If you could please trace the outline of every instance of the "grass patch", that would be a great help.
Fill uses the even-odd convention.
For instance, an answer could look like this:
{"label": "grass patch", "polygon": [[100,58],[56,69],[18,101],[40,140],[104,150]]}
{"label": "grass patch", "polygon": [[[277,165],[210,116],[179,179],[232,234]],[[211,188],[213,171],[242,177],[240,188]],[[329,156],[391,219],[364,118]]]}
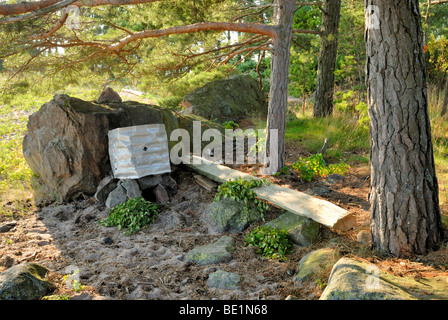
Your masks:
{"label": "grass patch", "polygon": [[[25,160],[22,150],[22,144],[23,138],[26,132],[28,117],[32,112],[36,111],[41,104],[43,104],[45,98],[38,99],[30,94],[28,98],[23,95],[19,95],[11,100],[9,96],[0,101],[1,108],[0,115],[0,218],[13,217],[18,214],[24,214],[30,211],[30,205],[33,195],[32,188],[33,180],[35,177]],[[3,104],[5,99],[8,104]]]}
{"label": "grass patch", "polygon": [[329,146],[325,153],[325,157],[335,161],[343,160],[350,164],[359,163],[367,164],[369,160],[369,133],[368,128],[359,124],[351,115],[336,113],[332,117],[320,118],[313,118],[310,113],[306,113],[297,116],[286,123],[286,140],[297,142],[309,152],[313,154],[319,152],[322,147],[325,138],[329,138]]}
{"label": "grass patch", "polygon": [[306,158],[301,158],[292,165],[292,168],[298,171],[301,175],[303,180],[308,182],[312,180],[313,177],[318,176],[326,176],[335,173],[343,175],[347,172],[350,166],[343,162],[334,164],[327,166],[322,154],[318,153]]}
{"label": "grass patch", "polygon": [[[44,91],[40,86],[32,87],[30,86],[23,89],[15,88],[15,91],[7,91],[0,93],[0,221],[6,218],[13,218],[31,211],[34,207],[29,205],[34,203],[33,198],[37,179],[29,167],[23,155],[22,146],[23,138],[26,132],[28,119],[29,115],[36,111],[46,102],[51,100],[54,94],[48,91]],[[88,100],[95,100],[99,95],[102,89],[94,90],[89,87],[66,86],[63,91],[59,90],[54,93],[63,93],[83,99]],[[0,80],[6,80],[0,77]]]}
{"label": "grass patch", "polygon": [[448,119],[447,115],[441,117],[442,106],[439,102],[440,100],[430,86],[428,91],[429,93],[428,97],[429,103],[429,115],[431,123],[433,147],[434,151],[434,157],[436,170],[439,186],[439,202],[442,213],[442,221],[448,229]]}

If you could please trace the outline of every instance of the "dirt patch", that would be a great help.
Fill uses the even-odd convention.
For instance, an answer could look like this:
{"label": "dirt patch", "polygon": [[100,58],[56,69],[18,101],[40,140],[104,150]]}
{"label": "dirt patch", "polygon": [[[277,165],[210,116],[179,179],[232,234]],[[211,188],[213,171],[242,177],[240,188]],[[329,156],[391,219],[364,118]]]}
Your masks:
{"label": "dirt patch", "polygon": [[[74,270],[79,270],[79,281],[89,289],[87,297],[102,296],[108,299],[283,299],[290,294],[298,296],[302,294],[292,281],[299,259],[311,249],[296,247],[287,262],[279,262],[262,258],[255,252],[254,248],[245,246],[246,234],[262,222],[253,225],[244,232],[230,235],[235,241],[235,249],[231,262],[208,266],[199,266],[186,261],[186,254],[195,247],[209,243],[219,238],[221,234],[212,235],[208,233],[208,227],[202,222],[202,214],[206,206],[213,201],[214,194],[200,187],[193,178],[194,173],[185,169],[179,171],[174,177],[178,182],[179,191],[165,208],[163,207],[155,223],[133,235],[127,236],[116,228],[100,226],[99,221],[107,216],[108,210],[91,199],[82,200],[62,205],[53,205],[45,207],[17,220],[17,225],[11,231],[1,234],[0,259],[0,272],[20,262],[31,261],[40,263],[52,270],[51,276],[57,283],[62,284],[62,276],[70,273]],[[238,290],[223,290],[208,288],[205,284],[209,274],[219,269],[240,274],[243,278]],[[270,220],[279,215],[280,210],[274,209],[266,215],[266,220]],[[54,294],[67,294],[67,288],[60,284]]]}

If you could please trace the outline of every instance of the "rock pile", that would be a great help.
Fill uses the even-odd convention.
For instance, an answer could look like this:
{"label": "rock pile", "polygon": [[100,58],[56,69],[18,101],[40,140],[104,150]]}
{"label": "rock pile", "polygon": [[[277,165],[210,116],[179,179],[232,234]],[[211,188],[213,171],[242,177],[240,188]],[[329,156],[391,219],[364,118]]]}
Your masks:
{"label": "rock pile", "polygon": [[167,203],[173,195],[177,193],[177,182],[172,178],[170,174],[162,174],[147,176],[137,179],[115,179],[112,175],[108,175],[100,181],[100,182],[94,197],[98,201],[105,204],[109,209],[128,200],[128,199],[142,197],[150,199],[160,203]]}

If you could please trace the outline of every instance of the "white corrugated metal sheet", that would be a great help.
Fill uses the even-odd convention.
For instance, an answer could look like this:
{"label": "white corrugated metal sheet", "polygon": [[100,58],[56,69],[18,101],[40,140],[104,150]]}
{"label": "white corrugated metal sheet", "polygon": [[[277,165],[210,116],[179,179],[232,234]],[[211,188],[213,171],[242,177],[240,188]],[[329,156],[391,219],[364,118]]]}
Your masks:
{"label": "white corrugated metal sheet", "polygon": [[118,179],[137,179],[145,176],[166,173],[171,171],[170,166],[169,150],[167,136],[164,124],[150,124],[144,125],[118,128],[108,132],[109,144],[109,154],[114,177]]}

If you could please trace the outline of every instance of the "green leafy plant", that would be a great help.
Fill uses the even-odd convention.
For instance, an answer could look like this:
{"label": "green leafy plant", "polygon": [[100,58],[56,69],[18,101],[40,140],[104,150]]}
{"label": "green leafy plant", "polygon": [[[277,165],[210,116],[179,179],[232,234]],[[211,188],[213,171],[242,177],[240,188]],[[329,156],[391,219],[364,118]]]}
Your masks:
{"label": "green leafy plant", "polygon": [[246,240],[248,245],[251,245],[257,247],[257,253],[269,258],[280,260],[286,260],[286,254],[290,253],[292,247],[292,243],[288,236],[287,231],[273,228],[268,226],[258,226],[255,230],[248,234]]}
{"label": "green leafy plant", "polygon": [[266,144],[266,136],[262,136],[260,137],[257,131],[255,131],[255,135],[257,138],[257,142],[254,144],[249,148],[249,152],[255,155],[257,153],[263,153],[265,152]]}
{"label": "green leafy plant", "polygon": [[45,296],[41,299],[44,300],[69,300],[70,298],[70,296],[68,295],[48,295],[50,296]]}
{"label": "green leafy plant", "polygon": [[289,175],[290,173],[290,168],[287,166],[283,166],[279,171],[274,174],[274,176],[278,176],[282,174]]}
{"label": "green leafy plant", "polygon": [[153,223],[159,212],[159,206],[148,201],[141,197],[130,199],[123,203],[112,208],[108,217],[104,220],[99,221],[100,224],[108,227],[113,226],[117,226],[119,230],[126,227],[125,235],[130,235],[138,231],[149,224]]}
{"label": "green leafy plant", "polygon": [[71,289],[75,291],[76,292],[81,291],[83,290],[85,286],[84,286],[76,279],[72,279],[72,278],[75,274],[81,272],[78,270],[71,274],[65,275],[62,282],[63,284],[68,282],[69,281],[71,285],[70,284]]}
{"label": "green leafy plant", "polygon": [[327,282],[323,281],[323,280],[319,278],[315,280],[315,284],[320,290],[324,290],[327,285]]}
{"label": "green leafy plant", "polygon": [[365,102],[361,101],[355,106],[355,110],[358,111],[358,121],[359,125],[363,126],[367,128],[369,127],[370,119],[368,113],[368,106]]}
{"label": "green leafy plant", "polygon": [[226,129],[233,129],[239,127],[239,125],[233,121],[229,120],[230,121],[227,121],[223,123],[222,122],[222,126]]}
{"label": "green leafy plant", "polygon": [[224,182],[218,187],[217,192],[214,198],[214,201],[218,201],[221,199],[229,198],[233,200],[239,201],[243,201],[245,205],[245,210],[247,214],[249,207],[251,201],[256,205],[257,209],[260,213],[264,222],[264,212],[270,210],[269,205],[265,202],[257,198],[252,188],[260,187],[269,183],[268,181],[264,180],[257,180],[252,178],[246,179],[239,177],[238,178]]}
{"label": "green leafy plant", "polygon": [[323,158],[322,154],[318,153],[306,158],[301,158],[292,165],[292,168],[300,172],[302,179],[308,182],[312,180],[313,177],[318,176],[324,176],[335,173],[343,175],[347,172],[350,167],[347,163],[342,162],[335,164],[331,164],[328,166]]}

